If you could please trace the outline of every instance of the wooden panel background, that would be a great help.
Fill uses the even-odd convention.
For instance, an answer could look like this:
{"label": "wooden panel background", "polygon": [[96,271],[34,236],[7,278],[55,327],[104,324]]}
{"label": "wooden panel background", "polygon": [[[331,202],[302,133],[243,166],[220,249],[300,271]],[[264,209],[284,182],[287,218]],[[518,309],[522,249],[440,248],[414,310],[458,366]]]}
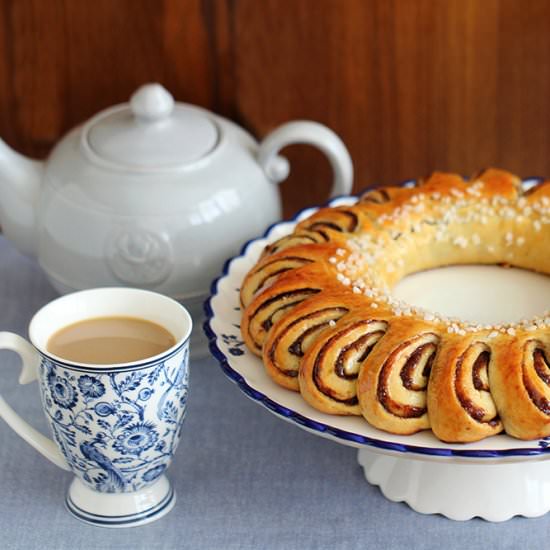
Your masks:
{"label": "wooden panel background", "polygon": [[[57,0],[0,0],[0,137],[25,154],[43,157],[64,132],[106,106],[126,100],[139,84],[157,80],[170,89],[178,100],[199,104],[235,120],[259,137],[288,119],[306,118],[320,121],[337,131],[350,149],[356,172],[355,190],[374,184],[390,183],[439,169],[468,174],[490,165],[504,167],[522,176],[550,174],[550,2],[541,0]],[[307,146],[294,145],[285,151],[294,166],[291,177],[282,185],[286,215],[305,205],[325,200],[331,178],[328,164],[321,154]]]}

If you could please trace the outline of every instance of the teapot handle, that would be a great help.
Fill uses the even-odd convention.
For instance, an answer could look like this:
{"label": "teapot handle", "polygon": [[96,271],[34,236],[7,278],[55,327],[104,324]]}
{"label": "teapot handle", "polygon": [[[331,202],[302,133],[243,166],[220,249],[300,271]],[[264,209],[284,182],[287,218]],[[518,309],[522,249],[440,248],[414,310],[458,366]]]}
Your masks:
{"label": "teapot handle", "polygon": [[331,197],[348,194],[352,191],[353,179],[353,166],[348,150],[337,134],[322,124],[310,121],[294,121],[282,125],[267,135],[261,143],[258,152],[258,161],[269,179],[277,183],[286,179],[290,171],[289,164],[286,158],[277,155],[279,150],[292,143],[302,143],[316,146],[326,154],[332,166],[334,177],[331,193]]}
{"label": "teapot handle", "polygon": [[[56,465],[65,470],[70,469],[62,454],[58,450],[55,443],[50,439],[43,435],[21,418],[4,399],[0,393],[0,415],[12,429],[28,443],[43,455]],[[0,349],[5,349],[14,351],[19,354],[22,360],[22,368],[19,383],[24,384],[37,380],[40,361],[40,357],[31,344],[23,338],[16,334],[8,332],[0,332]]]}

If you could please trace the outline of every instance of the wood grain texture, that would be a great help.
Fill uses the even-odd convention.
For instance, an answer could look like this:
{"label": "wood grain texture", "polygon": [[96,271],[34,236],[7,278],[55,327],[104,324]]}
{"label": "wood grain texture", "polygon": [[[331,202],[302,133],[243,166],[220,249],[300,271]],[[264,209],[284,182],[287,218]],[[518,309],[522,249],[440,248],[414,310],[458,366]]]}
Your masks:
{"label": "wood grain texture", "polygon": [[[318,120],[334,129],[344,140],[352,155],[356,173],[355,190],[374,184],[387,184],[442,169],[468,174],[490,165],[503,167],[523,175],[550,175],[550,1],[535,0],[231,0],[0,0],[0,137],[25,154],[43,158],[64,132],[107,106],[126,100],[139,84],[156,80],[167,86],[178,100],[201,105],[233,119],[260,137],[283,122],[297,118]],[[324,201],[331,183],[330,167],[322,154],[308,146],[295,145],[284,150],[293,165],[291,177],[281,185],[287,216],[303,206]]]}

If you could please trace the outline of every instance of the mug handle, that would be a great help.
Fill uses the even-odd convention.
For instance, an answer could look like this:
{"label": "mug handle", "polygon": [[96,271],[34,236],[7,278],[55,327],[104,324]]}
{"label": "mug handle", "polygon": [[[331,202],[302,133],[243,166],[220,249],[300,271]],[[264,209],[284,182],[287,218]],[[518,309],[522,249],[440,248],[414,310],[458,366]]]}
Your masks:
{"label": "mug handle", "polygon": [[310,121],[294,121],[282,125],[267,135],[261,143],[258,150],[258,161],[268,178],[277,184],[287,178],[290,168],[287,159],[277,154],[280,149],[292,143],[303,143],[317,147],[326,154],[332,166],[334,177],[330,197],[351,194],[353,182],[353,166],[348,150],[338,135],[327,127],[319,123]]}
{"label": "mug handle", "polygon": [[[39,432],[20,417],[5,400],[0,393],[0,415],[13,430],[28,443],[57,466],[69,472],[70,469],[65,459],[58,449],[54,441]],[[38,379],[38,371],[40,363],[40,357],[31,344],[19,335],[8,332],[0,332],[0,349],[6,349],[16,352],[22,358],[22,368],[19,380],[19,384],[27,384]]]}

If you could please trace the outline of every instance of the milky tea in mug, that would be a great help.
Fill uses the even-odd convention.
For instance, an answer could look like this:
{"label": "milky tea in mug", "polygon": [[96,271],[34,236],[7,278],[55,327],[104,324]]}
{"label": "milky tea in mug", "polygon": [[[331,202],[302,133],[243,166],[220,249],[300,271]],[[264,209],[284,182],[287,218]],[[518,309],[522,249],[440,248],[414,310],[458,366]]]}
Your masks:
{"label": "milky tea in mug", "polygon": [[22,357],[21,384],[39,380],[43,408],[53,436],[52,440],[28,425],[0,395],[0,415],[15,431],[53,463],[74,474],[65,502],[70,513],[85,522],[108,527],[126,527],[151,522],[169,512],[176,500],[175,493],[165,474],[177,447],[187,406],[189,366],[189,340],[193,321],[183,306],[171,298],[150,291],[128,288],[100,288],[77,292],[60,297],[41,308],[33,317],[29,326],[29,342],[18,334],[0,331],[0,349],[11,349]]}
{"label": "milky tea in mug", "polygon": [[47,351],[65,360],[90,364],[103,365],[126,363],[146,359],[160,354],[174,346],[177,341],[172,333],[162,326],[152,321],[134,317],[111,316],[87,319],[68,325],[54,333],[47,342]]}

